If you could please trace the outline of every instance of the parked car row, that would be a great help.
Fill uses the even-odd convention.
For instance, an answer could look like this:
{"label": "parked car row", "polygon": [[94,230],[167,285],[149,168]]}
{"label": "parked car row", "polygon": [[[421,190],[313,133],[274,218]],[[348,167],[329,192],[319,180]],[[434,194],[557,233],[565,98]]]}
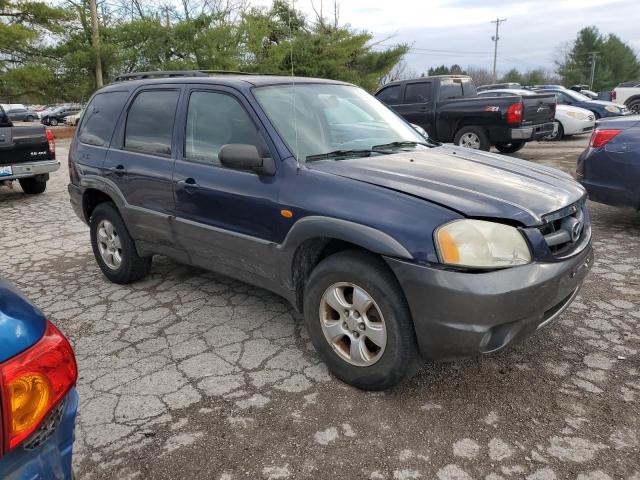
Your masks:
{"label": "parked car row", "polygon": [[0,107],[2,107],[6,115],[13,121],[22,121],[29,122],[34,121],[39,118],[37,112],[32,108],[26,106],[22,104],[1,104]]}

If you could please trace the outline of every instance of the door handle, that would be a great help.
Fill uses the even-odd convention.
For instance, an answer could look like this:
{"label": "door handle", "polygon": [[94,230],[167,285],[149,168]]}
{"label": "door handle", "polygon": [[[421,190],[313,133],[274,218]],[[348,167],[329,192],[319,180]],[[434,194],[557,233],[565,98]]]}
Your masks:
{"label": "door handle", "polygon": [[112,167],[108,170],[110,171],[114,173],[116,174],[114,175],[123,176],[126,171],[125,167],[121,164],[114,167]]}
{"label": "door handle", "polygon": [[194,178],[190,177],[176,182],[184,188],[186,192],[191,193],[192,190],[201,188],[200,187],[200,186],[196,181]]}

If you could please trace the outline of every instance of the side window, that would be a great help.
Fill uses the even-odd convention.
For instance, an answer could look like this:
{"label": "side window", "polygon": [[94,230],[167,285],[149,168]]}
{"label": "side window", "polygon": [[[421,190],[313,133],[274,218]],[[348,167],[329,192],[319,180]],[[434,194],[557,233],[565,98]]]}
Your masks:
{"label": "side window", "polygon": [[100,146],[108,146],[118,117],[127,99],[128,93],[120,91],[98,93],[93,99],[86,109],[79,132],[79,141],[86,144]]}
{"label": "side window", "polygon": [[124,149],[139,152],[158,155],[171,155],[172,136],[175,112],[180,93],[176,90],[155,90],[151,91],[143,91],[137,95],[128,111],[125,128],[124,141]]}
{"label": "side window", "polygon": [[401,90],[400,85],[395,85],[384,88],[377,94],[376,98],[382,102],[388,105],[395,105],[400,104],[400,94]]}
{"label": "side window", "polygon": [[221,147],[226,144],[246,144],[255,145],[259,150],[258,132],[256,127],[246,111],[238,101],[230,95],[224,93],[196,91],[190,94],[186,124],[185,145],[185,158],[192,161],[216,165],[220,165],[218,154]]}
{"label": "side window", "polygon": [[409,104],[416,103],[427,103],[431,102],[432,96],[432,82],[420,82],[418,83],[410,83],[406,85],[405,94],[405,103]]}

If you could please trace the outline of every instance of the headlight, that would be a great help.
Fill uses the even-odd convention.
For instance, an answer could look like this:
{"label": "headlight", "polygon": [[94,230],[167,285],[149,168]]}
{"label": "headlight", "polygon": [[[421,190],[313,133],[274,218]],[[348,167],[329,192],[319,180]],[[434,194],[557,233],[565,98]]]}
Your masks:
{"label": "headlight", "polygon": [[588,117],[589,116],[580,112],[567,112],[567,115],[573,118],[580,120],[586,120]]}
{"label": "headlight", "polygon": [[442,263],[459,266],[477,268],[500,268],[526,264],[531,262],[531,254],[523,234],[514,227],[498,223],[480,220],[464,219],[448,223],[438,228],[435,233],[435,242],[439,257]]}
{"label": "headlight", "polygon": [[620,108],[617,107],[612,105],[608,105],[604,108],[609,112],[614,113],[620,113]]}

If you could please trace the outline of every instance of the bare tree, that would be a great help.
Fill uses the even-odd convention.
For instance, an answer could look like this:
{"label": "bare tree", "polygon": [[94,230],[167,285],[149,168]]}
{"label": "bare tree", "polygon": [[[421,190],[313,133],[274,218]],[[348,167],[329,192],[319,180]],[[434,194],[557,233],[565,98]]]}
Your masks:
{"label": "bare tree", "polygon": [[401,60],[385,75],[380,78],[379,83],[379,87],[393,81],[415,78],[419,77],[418,72],[409,68],[405,60]]}

